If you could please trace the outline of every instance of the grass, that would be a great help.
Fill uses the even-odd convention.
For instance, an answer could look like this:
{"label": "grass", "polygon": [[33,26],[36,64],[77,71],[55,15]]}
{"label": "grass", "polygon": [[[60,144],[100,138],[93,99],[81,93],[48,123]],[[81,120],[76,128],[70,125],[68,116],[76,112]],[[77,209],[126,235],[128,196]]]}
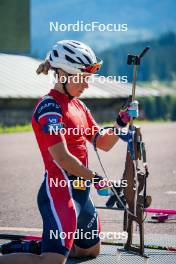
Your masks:
{"label": "grass", "polygon": [[[27,132],[32,131],[32,127],[31,124],[26,124],[24,125],[18,125],[9,127],[7,126],[0,125],[0,134],[10,133]],[[170,120],[166,120],[161,119],[153,121],[145,120],[141,120],[143,121],[137,120],[136,119],[134,123],[138,125],[141,124],[151,124],[162,123],[171,122]],[[103,127],[107,126],[111,126],[116,122],[114,121],[110,121],[112,122],[107,122],[99,123],[99,126]]]}
{"label": "grass", "polygon": [[[136,120],[135,119],[134,124],[155,124],[159,123],[174,122],[170,120],[159,119],[157,119],[153,121],[149,120]],[[100,126],[111,126],[116,122],[114,121],[110,121],[112,122],[107,122],[99,123]]]}
{"label": "grass", "polygon": [[9,127],[1,125],[0,126],[0,134],[9,133],[25,132],[32,131],[32,128],[31,124],[26,124],[24,125],[18,125]]}

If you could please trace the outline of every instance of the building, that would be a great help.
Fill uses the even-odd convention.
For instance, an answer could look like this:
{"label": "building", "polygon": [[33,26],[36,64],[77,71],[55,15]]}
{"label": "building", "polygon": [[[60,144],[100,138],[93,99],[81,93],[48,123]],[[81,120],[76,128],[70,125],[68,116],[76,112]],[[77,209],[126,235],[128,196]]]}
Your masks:
{"label": "building", "polygon": [[[42,75],[37,76],[36,71],[40,61],[30,57],[25,56],[4,54],[0,53],[0,58],[0,124],[7,125],[23,124],[28,123],[31,121],[32,110],[38,98],[46,94],[52,86],[49,76]],[[101,77],[95,77],[93,82],[90,82],[89,87],[81,98],[91,110],[98,122],[102,122],[114,120],[119,107],[123,100],[131,94],[131,84],[128,83],[108,82],[107,78],[99,76]],[[137,86],[136,93],[137,97],[143,97],[151,95],[156,97],[160,93],[156,90]]]}

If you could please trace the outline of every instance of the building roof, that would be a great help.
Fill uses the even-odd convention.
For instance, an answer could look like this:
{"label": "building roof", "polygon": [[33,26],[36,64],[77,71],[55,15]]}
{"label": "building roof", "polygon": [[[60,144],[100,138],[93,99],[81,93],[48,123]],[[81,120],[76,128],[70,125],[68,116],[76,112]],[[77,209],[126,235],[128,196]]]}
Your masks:
{"label": "building roof", "polygon": [[[46,76],[42,74],[38,76],[36,73],[36,69],[41,61],[30,57],[25,56],[4,54],[0,53],[0,98],[37,98],[42,96],[47,93],[52,86],[49,76]],[[98,98],[102,99],[111,98],[121,98],[126,97],[131,94],[131,83],[119,83],[117,82],[109,83],[106,77],[94,77],[94,82],[90,82],[89,89],[86,89],[81,97],[86,99],[87,98]],[[137,86],[136,93],[137,96],[150,96],[148,95],[158,96],[159,92],[154,89],[141,87]]]}

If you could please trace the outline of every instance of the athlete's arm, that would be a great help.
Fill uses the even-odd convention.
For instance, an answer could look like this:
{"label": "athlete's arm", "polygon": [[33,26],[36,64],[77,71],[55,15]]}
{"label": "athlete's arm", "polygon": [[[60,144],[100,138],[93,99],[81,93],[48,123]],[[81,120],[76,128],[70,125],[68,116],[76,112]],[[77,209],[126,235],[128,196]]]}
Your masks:
{"label": "athlete's arm", "polygon": [[83,165],[77,158],[70,153],[65,142],[62,142],[58,143],[49,147],[48,149],[51,155],[58,165],[68,172],[69,173],[76,176],[83,177],[84,179],[91,180],[94,176],[94,175],[91,170],[90,170]]}
{"label": "athlete's arm", "polygon": [[106,133],[103,135],[98,136],[96,143],[97,148],[101,149],[102,150],[107,151],[111,150],[112,147],[117,143],[119,139],[118,135],[115,134],[112,129],[107,129]]}
{"label": "athlete's arm", "polygon": [[[107,129],[105,134],[98,136],[96,143],[97,148],[102,149],[100,150],[108,151],[116,144],[119,139],[118,135],[117,135],[114,133],[113,133],[112,129]],[[96,135],[96,133],[100,131],[100,128],[94,119],[89,110],[85,105],[86,112],[87,118],[87,119],[89,126],[90,129],[91,127],[92,134],[89,136],[87,136],[87,140],[92,143],[95,135]],[[118,126],[117,125],[113,126],[118,128]]]}
{"label": "athlete's arm", "polygon": [[[38,130],[42,137],[43,142],[56,162],[58,165],[69,173],[76,176],[82,177],[86,179],[92,179],[94,175],[91,171],[84,166],[78,159],[69,152],[64,136],[60,131],[64,126],[62,119],[62,112],[61,108],[54,99],[50,97],[46,97],[46,99],[42,100],[36,109],[34,113],[34,118],[39,127],[38,126]],[[57,133],[51,133],[51,128],[58,129]]]}

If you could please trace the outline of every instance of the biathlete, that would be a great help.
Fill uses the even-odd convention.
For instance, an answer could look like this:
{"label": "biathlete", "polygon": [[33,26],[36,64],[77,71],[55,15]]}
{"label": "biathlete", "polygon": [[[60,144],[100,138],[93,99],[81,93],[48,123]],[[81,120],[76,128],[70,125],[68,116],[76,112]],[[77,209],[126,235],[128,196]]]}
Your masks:
{"label": "biathlete", "polygon": [[[105,195],[111,191],[110,187],[100,184],[104,179],[95,172],[88,168],[88,155],[86,145],[86,141],[93,142],[94,137],[100,131],[100,127],[96,123],[89,110],[78,98],[88,87],[88,78],[99,70],[102,64],[102,60],[98,59],[91,48],[79,41],[68,40],[64,40],[56,43],[48,54],[45,62],[41,64],[37,70],[38,74],[43,73],[47,75],[49,71],[53,71],[55,79],[54,87],[48,93],[39,100],[34,110],[32,118],[32,125],[43,160],[45,167],[44,179],[40,188],[38,195],[38,205],[43,221],[43,229],[42,240],[39,246],[39,254],[31,254],[36,252],[32,248],[32,244],[28,242],[21,243],[21,248],[18,242],[10,244],[12,251],[8,246],[4,247],[4,255],[7,248],[9,252],[24,252],[22,253],[10,254],[0,257],[0,264],[10,263],[17,264],[62,264],[66,262],[68,256],[77,257],[94,257],[98,256],[100,249],[100,240],[99,236],[100,228],[100,223],[96,209],[90,195],[90,189],[91,184],[96,188],[101,195]],[[119,139],[116,133],[109,133],[107,131],[97,137],[96,145],[100,150],[108,151],[116,144]],[[117,117],[115,128],[125,127],[130,120],[128,106],[125,111],[120,111]],[[78,76],[78,81],[74,82],[74,76]],[[74,133],[76,127],[79,133]],[[77,232],[77,238],[74,237]]]}

